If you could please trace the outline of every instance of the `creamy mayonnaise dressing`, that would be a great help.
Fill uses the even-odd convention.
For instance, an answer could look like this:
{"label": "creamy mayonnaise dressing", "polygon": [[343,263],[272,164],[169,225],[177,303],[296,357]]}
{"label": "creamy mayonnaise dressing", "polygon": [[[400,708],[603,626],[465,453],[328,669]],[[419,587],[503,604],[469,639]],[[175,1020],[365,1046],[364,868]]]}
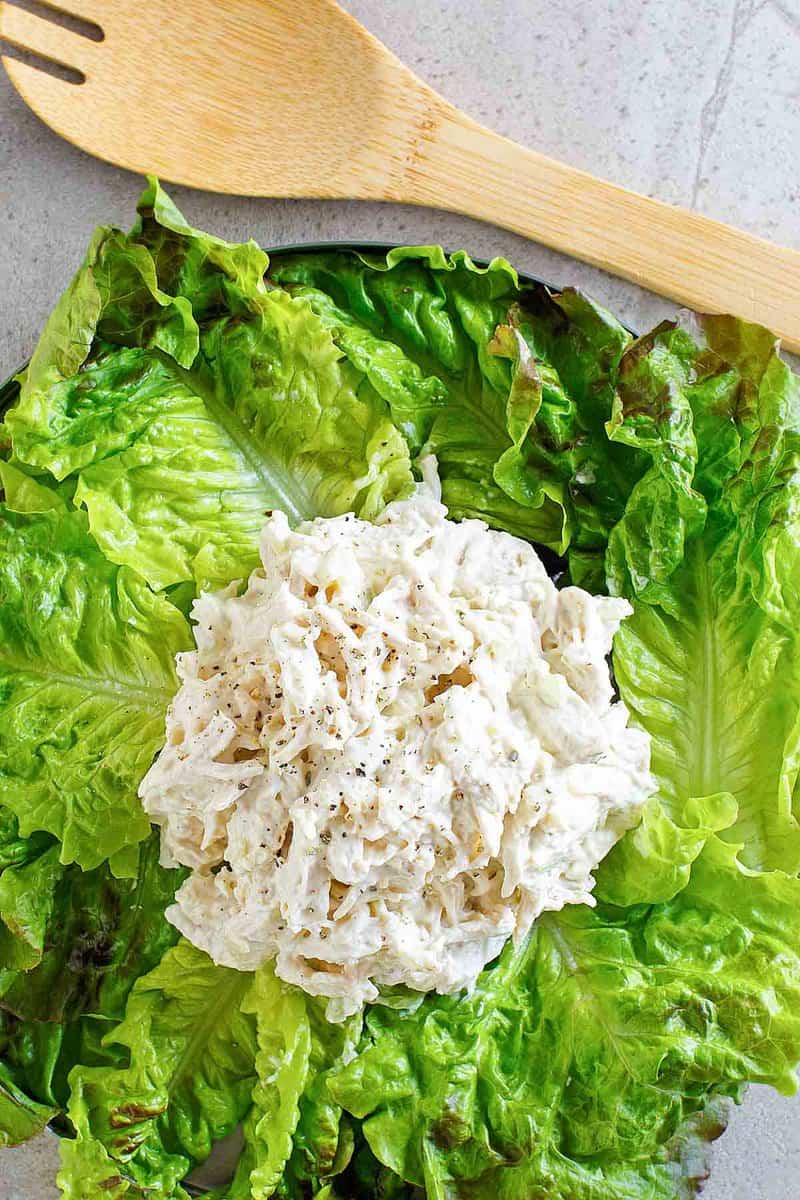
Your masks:
{"label": "creamy mayonnaise dressing", "polygon": [[140,787],[144,807],[162,830],[162,860],[193,868],[167,915],[178,929],[221,964],[249,970],[274,957],[278,976],[330,1000],[327,1013],[336,1020],[377,998],[379,984],[449,993],[469,986],[510,936],[522,938],[541,911],[592,900],[592,871],[632,822],[652,788],[647,734],[628,726],[628,711],[614,697],[606,657],[629,604],[570,587],[558,592],[529,544],[474,520],[450,522],[431,461],[413,498],[392,503],[374,525],[350,516],[313,520],[292,531],[281,512],[268,519],[261,538],[262,569],[253,573],[242,595],[235,585],[195,601],[197,651],[179,656],[180,689],[167,716],[167,743]]}

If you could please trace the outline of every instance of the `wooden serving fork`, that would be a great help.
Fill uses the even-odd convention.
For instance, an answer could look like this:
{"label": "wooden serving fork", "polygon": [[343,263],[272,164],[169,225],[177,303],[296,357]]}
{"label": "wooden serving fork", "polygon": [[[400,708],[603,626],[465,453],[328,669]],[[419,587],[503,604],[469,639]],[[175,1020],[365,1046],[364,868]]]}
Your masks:
{"label": "wooden serving fork", "polygon": [[2,62],[22,98],[55,131],[92,154],[135,172],[153,172],[168,180],[208,190],[256,196],[354,198],[422,204],[467,214],[518,232],[699,310],[726,311],[768,325],[794,350],[800,350],[800,252],[775,245],[698,214],[636,194],[516,144],[476,123],[433,91],[332,0],[46,0],[49,6],[97,26],[95,40],[8,2],[0,4],[0,35],[12,44],[78,71],[83,82],[71,83],[8,56]]}

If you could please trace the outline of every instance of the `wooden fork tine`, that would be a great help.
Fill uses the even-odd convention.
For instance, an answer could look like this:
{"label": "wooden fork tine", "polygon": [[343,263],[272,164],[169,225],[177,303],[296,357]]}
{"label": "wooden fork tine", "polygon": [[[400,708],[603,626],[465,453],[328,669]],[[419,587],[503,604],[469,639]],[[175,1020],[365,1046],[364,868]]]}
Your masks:
{"label": "wooden fork tine", "polygon": [[102,28],[103,24],[103,0],[41,0],[45,5],[55,10],[78,18]]}
{"label": "wooden fork tine", "polygon": [[86,86],[77,86],[54,75],[4,55],[1,61],[14,87],[29,107],[57,133],[69,141],[76,143],[75,123],[82,115],[81,110],[85,109],[86,95],[89,90]]}
{"label": "wooden fork tine", "polygon": [[68,67],[76,68],[86,74],[91,63],[92,53],[97,51],[97,43],[74,33],[50,21],[37,16],[12,4],[5,3],[0,8],[0,37],[22,49],[27,50]]}

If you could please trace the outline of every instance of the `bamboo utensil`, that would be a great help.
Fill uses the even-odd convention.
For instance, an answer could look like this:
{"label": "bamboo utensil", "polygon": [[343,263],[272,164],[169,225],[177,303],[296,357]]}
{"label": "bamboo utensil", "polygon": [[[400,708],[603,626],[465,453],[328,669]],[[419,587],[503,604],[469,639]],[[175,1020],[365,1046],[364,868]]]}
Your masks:
{"label": "bamboo utensil", "polygon": [[12,57],[2,61],[22,99],[54,130],[89,153],[136,172],[153,172],[171,181],[213,191],[261,196],[356,198],[422,204],[467,214],[525,235],[699,310],[731,312],[769,326],[791,349],[800,350],[800,254],[695,213],[639,195],[518,145],[471,120],[423,82],[332,0],[125,0],[52,0],[51,7],[98,26],[97,40],[7,2],[0,4],[0,35],[10,43],[80,72],[83,83],[71,83]]}

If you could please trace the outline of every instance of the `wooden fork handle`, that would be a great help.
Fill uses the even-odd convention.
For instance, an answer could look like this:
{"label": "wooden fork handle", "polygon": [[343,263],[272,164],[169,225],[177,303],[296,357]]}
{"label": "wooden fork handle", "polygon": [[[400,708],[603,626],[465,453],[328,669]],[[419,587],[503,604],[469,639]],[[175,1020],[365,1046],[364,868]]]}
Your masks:
{"label": "wooden fork handle", "polygon": [[691,211],[645,197],[527,149],[483,127],[444,103],[440,112],[420,122],[420,134],[404,172],[397,199],[458,211],[496,224],[620,276],[699,311],[726,312],[763,324],[781,337],[787,349],[800,352],[800,251],[782,247]]}

